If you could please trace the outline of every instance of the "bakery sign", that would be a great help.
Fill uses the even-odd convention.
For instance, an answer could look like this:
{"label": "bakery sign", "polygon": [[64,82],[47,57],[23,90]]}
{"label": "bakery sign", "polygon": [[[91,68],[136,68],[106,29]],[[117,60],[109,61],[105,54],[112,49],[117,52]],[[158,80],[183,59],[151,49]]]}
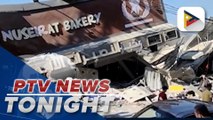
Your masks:
{"label": "bakery sign", "polygon": [[56,50],[63,49],[66,47],[72,47],[81,44],[88,43],[92,41],[103,40],[113,34],[118,34],[135,31],[141,29],[158,25],[166,22],[165,13],[163,6],[162,0],[88,0],[88,1],[76,4],[72,4],[64,6],[46,8],[33,10],[21,11],[14,12],[14,10],[10,12],[0,12],[0,42],[1,46],[5,48],[11,52],[16,55],[33,54],[55,51]]}
{"label": "bakery sign", "polygon": [[[59,22],[56,22],[54,23],[46,25],[48,26],[42,25],[30,27],[25,27],[20,29],[16,29],[5,31],[1,31],[4,43],[5,42],[7,42],[9,40],[24,40],[37,37],[44,35],[47,35],[56,34],[60,32],[59,29]],[[66,31],[73,30],[80,28],[90,26],[88,25],[98,24],[100,20],[101,13],[100,12],[96,14],[90,14],[86,16],[81,17],[77,19],[71,20],[66,20],[62,23]]]}

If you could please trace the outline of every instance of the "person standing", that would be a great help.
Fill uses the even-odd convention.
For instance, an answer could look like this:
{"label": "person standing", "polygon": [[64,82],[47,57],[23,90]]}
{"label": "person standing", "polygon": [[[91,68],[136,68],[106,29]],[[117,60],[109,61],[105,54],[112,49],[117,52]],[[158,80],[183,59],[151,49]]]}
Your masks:
{"label": "person standing", "polygon": [[210,92],[212,87],[212,84],[210,83],[205,86],[206,88],[202,93],[202,101],[208,102],[212,102],[212,93]]}
{"label": "person standing", "polygon": [[162,91],[160,92],[158,100],[167,100],[167,97],[166,92],[168,89],[168,87],[167,86],[163,86],[162,89]]}
{"label": "person standing", "polygon": [[200,84],[198,88],[199,90],[203,92],[205,90],[205,86],[210,83],[209,82],[209,81],[205,75],[201,75],[200,80]]}

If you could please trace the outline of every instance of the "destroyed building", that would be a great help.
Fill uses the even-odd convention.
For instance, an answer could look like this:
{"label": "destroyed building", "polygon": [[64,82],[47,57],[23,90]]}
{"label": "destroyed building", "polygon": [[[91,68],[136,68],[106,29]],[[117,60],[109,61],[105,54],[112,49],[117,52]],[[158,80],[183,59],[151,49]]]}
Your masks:
{"label": "destroyed building", "polygon": [[[2,20],[0,22],[0,42],[1,46],[20,58],[35,70],[49,78],[56,79],[78,78],[87,79],[106,78],[111,80],[112,93],[117,94],[121,105],[125,104],[140,108],[148,104],[138,102],[138,100],[144,99],[151,102],[151,96],[165,85],[170,85],[173,79],[177,79],[189,83],[195,78],[203,74],[209,74],[213,72],[212,64],[213,56],[212,32],[212,23],[208,23],[206,29],[198,34],[183,34],[173,25],[167,23],[165,12],[162,0],[142,0],[142,3],[134,6],[127,2],[122,0],[80,0],[69,2],[60,0],[58,1],[53,0],[40,3],[34,3],[19,5],[0,6],[0,16]],[[138,11],[134,11],[133,7],[137,7]],[[114,110],[120,109],[116,106]],[[136,14],[131,13],[132,9]],[[114,5],[109,7],[105,5]],[[145,11],[140,11],[141,8]]]}
{"label": "destroyed building", "polygon": [[[94,1],[79,1],[72,3],[61,1],[49,1],[42,3],[30,3],[32,4],[2,6],[0,15],[4,18],[0,23],[1,27],[1,45],[14,54],[28,61],[33,68],[40,72],[45,71],[44,69],[48,69],[41,66],[41,64],[45,64],[44,59],[33,59],[38,55],[42,53],[56,53],[68,57],[81,71],[82,75],[86,73],[85,78],[93,78],[94,75],[99,78],[107,78],[116,84],[122,83],[120,87],[127,87],[132,81],[136,81],[143,77],[146,66],[150,66],[148,62],[138,55],[139,53],[141,56],[161,50],[167,42],[169,47],[173,40],[179,38],[179,33],[175,27],[167,23],[162,0],[152,1],[143,1],[140,7],[146,10],[143,15],[135,16],[131,15],[128,10],[128,7],[133,7],[128,2],[117,0],[119,1],[107,1],[107,3],[97,0]],[[104,4],[114,4],[113,8],[100,7],[106,5]],[[16,13],[11,19],[7,19],[10,15]],[[112,12],[116,13],[117,17],[112,17]],[[13,26],[9,26],[6,24],[13,24]],[[48,68],[52,70],[57,68]],[[92,68],[94,72],[90,72]],[[32,60],[37,60],[33,62]]]}

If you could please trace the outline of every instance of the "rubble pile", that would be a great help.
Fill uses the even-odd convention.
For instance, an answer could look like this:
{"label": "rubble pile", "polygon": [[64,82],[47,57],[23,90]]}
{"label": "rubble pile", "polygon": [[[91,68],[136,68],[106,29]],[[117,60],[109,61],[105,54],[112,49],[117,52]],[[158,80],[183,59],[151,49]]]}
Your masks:
{"label": "rubble pile", "polygon": [[[170,25],[166,24],[151,29],[147,29],[137,32],[111,37],[98,43],[93,42],[89,43],[90,49],[86,49],[87,44],[74,49],[78,51],[77,54],[73,54],[68,57],[61,54],[47,54],[35,56],[31,58],[25,58],[24,60],[27,64],[35,69],[35,70],[49,78],[55,78],[56,80],[60,78],[67,79],[65,78],[94,79],[99,78],[101,79],[106,78],[111,80],[111,88],[108,93],[116,98],[110,107],[110,111],[106,113],[99,112],[100,115],[107,117],[120,117],[124,118],[133,116],[137,112],[153,102],[157,102],[159,98],[159,94],[164,86],[169,87],[166,93],[167,99],[201,99],[201,92],[204,91],[206,83],[213,83],[213,41],[208,39],[213,37],[207,37],[204,33],[208,31],[206,29],[205,32],[196,34],[180,34],[178,30]],[[82,61],[74,62],[70,59],[77,55],[78,56],[83,53],[87,54],[95,49],[100,50],[104,53],[100,53],[99,57],[94,55],[87,58],[84,55],[82,58],[84,62],[81,64],[77,63]],[[110,44],[115,46],[115,51],[111,53],[101,50],[104,44]],[[148,34],[153,34],[154,30],[158,35],[151,36]],[[144,42],[138,42],[137,39],[131,39],[129,38],[137,38]],[[139,39],[140,34],[144,35]],[[66,51],[74,51],[70,49]],[[145,40],[148,43],[144,43]]]}
{"label": "rubble pile", "polygon": [[176,43],[176,48],[175,48],[168,52],[164,52],[163,49],[167,50],[166,46],[157,52],[161,51],[161,53],[168,53],[163,55],[151,53],[153,54],[142,55],[149,64],[153,65],[150,67],[146,67],[143,78],[139,80],[137,85],[134,84],[126,88],[118,89],[113,87],[109,92],[109,94],[113,94],[116,96],[116,100],[113,103],[109,112],[110,113],[99,113],[106,117],[131,117],[135,113],[142,109],[153,102],[158,101],[158,96],[160,91],[163,86],[168,86],[169,88],[166,93],[168,99],[201,99],[201,93],[205,88],[206,83],[213,83],[213,74],[209,74],[213,72],[212,64],[213,65],[213,41],[204,41],[197,35],[191,35],[182,39],[182,43]]}
{"label": "rubble pile", "polygon": [[115,101],[111,104],[110,109],[108,113],[98,113],[101,114],[101,115],[109,118],[112,117],[123,117],[127,118],[132,116],[137,112],[143,108],[151,103],[151,97],[152,99],[154,95],[155,96],[153,92],[151,92],[148,88],[141,86],[134,85],[127,88],[121,89],[119,89],[111,88],[109,92],[108,90],[108,94],[114,95],[116,97]]}

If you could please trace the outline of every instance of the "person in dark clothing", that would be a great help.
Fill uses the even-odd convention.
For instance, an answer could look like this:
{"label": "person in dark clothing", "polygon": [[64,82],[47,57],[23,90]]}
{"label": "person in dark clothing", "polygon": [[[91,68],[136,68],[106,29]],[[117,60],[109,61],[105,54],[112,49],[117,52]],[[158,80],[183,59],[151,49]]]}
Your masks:
{"label": "person in dark clothing", "polygon": [[195,109],[194,113],[196,118],[210,118],[211,116],[210,112],[209,112],[207,107],[203,104],[200,104],[196,105],[194,109]]}
{"label": "person in dark clothing", "polygon": [[160,92],[158,100],[167,100],[167,97],[166,92],[168,89],[168,87],[167,86],[163,86],[162,88],[162,92]]}

